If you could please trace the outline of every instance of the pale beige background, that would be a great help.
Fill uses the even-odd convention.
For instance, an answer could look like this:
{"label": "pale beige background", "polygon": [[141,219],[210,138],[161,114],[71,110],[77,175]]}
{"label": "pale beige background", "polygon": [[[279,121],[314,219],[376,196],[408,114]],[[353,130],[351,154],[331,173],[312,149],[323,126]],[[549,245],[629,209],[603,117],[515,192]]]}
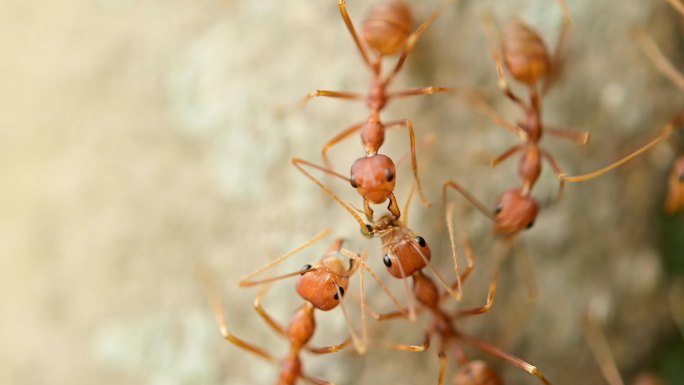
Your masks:
{"label": "pale beige background", "polygon": [[[377,242],[363,242],[353,221],[287,163],[293,155],[317,161],[320,145],[338,131],[364,117],[364,106],[319,99],[305,110],[276,113],[314,88],[364,90],[368,77],[339,17],[336,1],[262,1],[6,0],[0,3],[0,182],[0,382],[7,384],[262,384],[275,382],[274,368],[222,341],[193,271],[198,264],[210,267],[221,280],[230,328],[243,337],[281,355],[286,345],[259,321],[250,304],[256,291],[237,289],[237,279],[327,227],[352,240],[350,247],[370,249],[374,268],[382,272]],[[466,323],[465,328],[537,364],[558,384],[598,384],[603,382],[581,336],[578,319],[591,302],[598,309],[622,365],[637,369],[658,334],[671,328],[663,301],[663,274],[659,260],[657,221],[671,152],[665,147],[626,168],[589,184],[569,187],[563,201],[542,213],[534,229],[524,236],[541,291],[538,303],[522,326],[515,326],[527,302],[517,265],[509,263],[494,312]],[[649,65],[628,34],[631,27],[644,26],[671,55],[678,17],[662,2],[569,0],[575,26],[565,75],[546,103],[545,119],[557,125],[591,131],[595,138],[587,149],[552,139],[547,144],[567,171],[580,172],[605,164],[652,135],[675,111],[682,96]],[[561,16],[555,1],[505,1],[462,1],[458,8],[450,4],[424,37],[397,85],[475,85],[489,89],[499,111],[515,119],[515,108],[496,93],[495,70],[477,16],[488,8],[502,21],[519,15],[554,42]],[[436,134],[439,143],[420,153],[426,190],[436,204],[442,180],[456,177],[492,206],[500,191],[518,185],[514,161],[493,171],[477,162],[502,150],[517,140],[450,97],[434,96],[399,103],[386,113],[386,119],[412,117],[420,137]],[[437,362],[433,352],[422,355],[374,351],[365,359],[346,353],[306,361],[308,372],[342,384],[381,383],[436,383]],[[434,260],[448,272],[448,252],[440,204],[428,210],[416,203],[411,224],[431,242]],[[466,303],[475,304],[484,300],[488,245],[492,242],[482,218],[475,213],[467,221],[479,252],[481,269],[467,288]],[[383,339],[413,342],[422,338],[419,326],[396,323],[372,327]],[[299,304],[288,281],[265,304],[282,320]],[[333,343],[345,337],[340,312],[323,316],[316,344]],[[333,151],[336,166],[343,171],[360,153],[357,138]],[[533,384],[535,379],[491,359],[511,384]],[[388,135],[387,152],[397,157],[405,153],[406,134],[394,132]],[[546,202],[553,198],[557,184],[547,172],[534,195]],[[318,245],[281,270],[289,271],[315,258],[328,246]],[[426,18],[438,2],[414,2],[417,21]],[[360,21],[368,2],[350,0],[348,5],[354,21]],[[403,202],[410,179],[405,166],[399,177],[398,195]],[[360,203],[348,186],[336,185],[347,199]],[[370,295],[377,307],[390,309],[386,297]]]}

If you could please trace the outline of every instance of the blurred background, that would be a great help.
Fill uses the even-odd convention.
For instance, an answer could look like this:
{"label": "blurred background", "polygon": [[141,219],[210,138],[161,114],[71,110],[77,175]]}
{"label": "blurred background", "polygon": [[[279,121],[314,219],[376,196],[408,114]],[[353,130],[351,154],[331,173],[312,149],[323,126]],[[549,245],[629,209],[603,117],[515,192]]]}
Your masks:
{"label": "blurred background", "polygon": [[[368,249],[372,266],[385,279],[378,240],[364,241],[354,220],[288,164],[293,155],[319,163],[320,147],[337,132],[366,117],[365,105],[316,99],[305,109],[296,109],[297,100],[315,89],[366,91],[369,76],[338,13],[337,1],[100,0],[8,1],[0,2],[0,175],[3,188],[0,215],[0,380],[4,384],[274,384],[276,368],[222,340],[195,271],[198,266],[209,268],[220,282],[229,328],[241,337],[281,356],[288,344],[270,331],[251,308],[256,290],[237,288],[238,279],[328,227],[353,250]],[[563,200],[552,204],[558,184],[547,166],[534,195],[545,205],[534,228],[521,237],[519,252],[506,262],[494,311],[461,324],[465,331],[494,343],[538,366],[556,384],[605,384],[582,333],[582,315],[590,310],[605,333],[627,384],[645,370],[660,374],[668,384],[684,384],[684,344],[672,316],[684,308],[673,284],[684,274],[684,218],[664,216],[662,209],[673,152],[664,145],[640,159],[595,181],[567,187]],[[683,20],[665,1],[567,0],[574,21],[563,75],[545,101],[544,119],[551,125],[592,132],[592,142],[585,147],[548,137],[543,143],[570,175],[597,169],[647,141],[680,109],[684,96],[654,69],[629,33],[638,26],[654,39],[677,68],[684,68]],[[436,265],[453,277],[440,192],[444,179],[456,179],[492,208],[499,193],[518,185],[515,160],[493,170],[484,162],[518,141],[455,97],[434,95],[400,101],[388,107],[384,119],[412,118],[419,140],[428,141],[418,154],[425,190],[434,204],[429,210],[415,201],[409,225],[429,241]],[[463,1],[456,3],[412,1],[416,26],[441,4],[445,10],[420,41],[394,88],[434,85],[481,87],[494,107],[512,121],[520,114],[497,90],[495,67],[478,17],[489,9],[501,24],[518,17],[535,27],[553,48],[562,19],[557,3],[549,0]],[[428,384],[437,382],[438,363],[434,349],[425,355],[376,350],[361,358],[349,351],[323,357],[305,357],[306,372],[341,384]],[[463,306],[481,304],[485,298],[494,237],[482,214],[467,211],[456,226],[471,235],[477,256],[476,273],[467,286]],[[378,340],[420,343],[425,320],[418,323],[392,322],[370,326]],[[269,292],[264,305],[283,324],[300,303],[289,280]],[[333,344],[347,337],[342,315],[337,309],[319,317],[315,345]],[[334,166],[343,173],[362,152],[356,138],[330,151]],[[508,384],[537,384],[536,378],[471,349],[471,356],[484,358],[502,373]],[[323,240],[272,273],[289,272],[320,257],[328,246]],[[408,138],[404,131],[389,132],[385,152],[396,159],[406,153]],[[401,167],[396,191],[402,204],[410,187],[410,167]],[[348,9],[358,27],[371,1],[348,0]],[[369,282],[369,296],[375,308],[390,311],[392,303]],[[361,200],[349,186],[328,181],[344,198],[360,206]],[[530,301],[526,285],[534,281],[539,289],[536,302]],[[531,264],[535,279],[520,272]],[[350,303],[359,295],[354,280]],[[398,294],[402,286],[388,281]],[[448,384],[457,365],[451,363]]]}

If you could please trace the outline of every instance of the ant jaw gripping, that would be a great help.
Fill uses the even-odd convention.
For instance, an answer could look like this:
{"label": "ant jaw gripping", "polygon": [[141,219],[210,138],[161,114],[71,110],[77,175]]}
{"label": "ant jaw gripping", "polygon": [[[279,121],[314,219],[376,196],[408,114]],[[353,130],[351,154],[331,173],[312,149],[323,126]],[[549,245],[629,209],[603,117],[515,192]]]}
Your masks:
{"label": "ant jaw gripping", "polygon": [[480,360],[471,361],[460,367],[455,377],[454,385],[502,385],[503,383],[498,374],[485,362]]}
{"label": "ant jaw gripping", "polygon": [[539,205],[534,198],[524,194],[518,189],[505,191],[499,198],[495,211],[495,232],[505,235],[514,235],[521,231],[532,227],[539,211]]}
{"label": "ant jaw gripping", "polygon": [[400,52],[404,46],[411,32],[412,24],[412,16],[409,8],[403,1],[390,1],[384,3],[378,4],[370,8],[363,23],[362,30],[364,39],[370,48],[382,56],[389,56],[394,55]]}
{"label": "ant jaw gripping", "polygon": [[359,158],[353,163],[351,168],[350,183],[359,193],[364,199],[375,204],[380,204],[386,201],[392,194],[394,190],[396,182],[396,169],[392,160],[387,156],[380,154]]}

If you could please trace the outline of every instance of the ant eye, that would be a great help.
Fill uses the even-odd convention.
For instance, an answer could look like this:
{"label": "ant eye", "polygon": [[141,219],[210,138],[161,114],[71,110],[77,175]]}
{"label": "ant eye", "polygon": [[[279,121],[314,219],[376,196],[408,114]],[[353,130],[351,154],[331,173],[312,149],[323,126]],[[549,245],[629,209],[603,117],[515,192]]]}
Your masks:
{"label": "ant eye", "polygon": [[350,183],[353,188],[358,188],[358,185],[356,181],[356,177],[355,175],[351,175],[350,179]]}
{"label": "ant eye", "polygon": [[301,269],[301,274],[299,275],[304,275],[306,272],[312,268],[312,265],[308,264],[305,264]]}
{"label": "ant eye", "polygon": [[420,236],[417,236],[415,239],[418,244],[419,244],[421,248],[424,248],[426,246],[426,242],[424,238]]}
{"label": "ant eye", "polygon": [[499,215],[497,214],[501,213],[502,209],[503,209],[502,205],[498,205],[498,207],[497,205],[494,211],[495,215]]}
{"label": "ant eye", "polygon": [[526,229],[531,229],[529,228],[533,227],[534,223],[534,221],[531,221],[526,227]]}
{"label": "ant eye", "polygon": [[387,255],[386,254],[383,258],[383,262],[388,268],[392,266],[392,262],[390,257]]}
{"label": "ant eye", "polygon": [[370,224],[366,224],[366,229],[369,235],[370,233],[371,237],[373,233],[373,228]]}
{"label": "ant eye", "polygon": [[[339,291],[339,294],[342,296],[344,296],[345,291],[343,287],[338,287]],[[337,291],[336,291],[333,298],[336,300],[340,299],[339,298]]]}
{"label": "ant eye", "polygon": [[388,182],[392,182],[393,181],[395,176],[393,170],[389,169],[386,169],[386,179]]}

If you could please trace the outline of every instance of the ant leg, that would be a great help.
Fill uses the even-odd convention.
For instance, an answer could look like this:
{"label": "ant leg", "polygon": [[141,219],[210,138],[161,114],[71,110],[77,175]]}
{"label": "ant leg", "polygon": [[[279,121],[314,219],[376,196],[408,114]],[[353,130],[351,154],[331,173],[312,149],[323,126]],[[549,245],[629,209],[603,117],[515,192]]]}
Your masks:
{"label": "ant leg", "polygon": [[349,346],[352,342],[351,338],[347,338],[345,341],[340,344],[326,347],[312,347],[308,346],[306,347],[307,351],[311,352],[311,353],[320,355],[332,353],[337,352]]}
{"label": "ant leg", "polygon": [[582,329],[585,340],[589,346],[591,351],[599,365],[606,380],[610,385],[624,385],[617,367],[614,357],[611,352],[608,342],[604,334],[594,318],[589,314],[584,314],[582,325]]}
{"label": "ant leg", "polygon": [[473,337],[462,334],[460,336],[463,341],[472,346],[495,357],[507,362],[535,376],[545,385],[551,385],[551,382],[534,366],[511,354],[504,351],[497,347],[486,342]]}
{"label": "ant leg", "polygon": [[478,200],[460,185],[450,180],[446,180],[443,185],[443,204],[445,207],[447,203],[448,193],[448,189],[450,188],[460,193],[465,199],[486,216],[491,220],[495,222],[496,218],[486,206]]}
{"label": "ant leg", "polygon": [[285,337],[287,336],[285,329],[266,312],[262,307],[261,302],[266,293],[270,287],[270,285],[264,285],[259,292],[254,302],[254,307],[257,312],[268,325],[278,334]]}
{"label": "ant leg", "polygon": [[430,344],[430,334],[426,334],[424,342],[420,345],[409,345],[393,343],[384,343],[381,347],[386,349],[390,349],[402,351],[413,352],[421,352],[425,351],[429,348]]}
{"label": "ant leg", "polygon": [[[492,55],[495,62],[499,83],[499,87],[504,94],[512,101],[520,106],[523,110],[527,111],[527,105],[516,95],[512,91],[509,87],[504,75],[502,62],[500,53],[498,48],[492,48]],[[492,13],[486,13],[481,20],[487,39],[492,47],[500,47],[501,41],[499,29],[491,14]]]}
{"label": "ant leg", "polygon": [[436,93],[454,93],[455,89],[451,88],[430,86],[428,87],[412,88],[394,92],[390,93],[387,97],[388,100],[398,98],[415,96],[435,94]]}
{"label": "ant leg", "polygon": [[201,281],[205,294],[208,298],[221,333],[225,339],[240,348],[250,352],[270,362],[277,364],[278,360],[265,350],[240,339],[228,331],[225,320],[225,316],[218,287],[214,278],[213,274],[205,269],[202,269],[197,272]]}
{"label": "ant leg", "polygon": [[359,225],[362,233],[365,237],[370,238],[372,237],[372,229],[369,225],[365,224],[361,218],[349,205],[344,202],[331,190],[325,185],[304,169],[302,166],[307,166],[324,172],[330,175],[335,176],[349,183],[349,179],[333,171],[298,158],[292,158],[292,164],[309,179],[317,185],[329,196],[333,199],[352,215]]}
{"label": "ant leg", "polygon": [[553,128],[549,128],[545,128],[545,132],[549,134],[557,137],[571,140],[577,142],[578,144],[585,145],[589,143],[590,139],[590,132],[578,132],[565,129]]}
{"label": "ant leg", "polygon": [[[453,221],[453,210],[455,206],[450,202],[446,209],[446,219],[449,236],[453,262],[456,273],[456,281],[450,287],[457,292],[459,296],[459,301],[462,295],[462,280],[460,272],[459,274],[458,261],[458,255],[456,247],[454,228]],[[445,296],[441,297],[444,298]]]}
{"label": "ant leg", "polygon": [[438,354],[439,360],[440,370],[438,380],[438,385],[442,385],[444,384],[444,380],[446,373],[447,360],[446,355],[444,351],[440,351]]}
{"label": "ant leg", "polygon": [[305,108],[312,99],[320,97],[326,97],[342,99],[349,100],[363,100],[366,96],[361,94],[350,92],[342,91],[317,90],[310,93],[302,99],[299,104],[299,108]]}
{"label": "ant leg", "polygon": [[[273,279],[258,281],[250,281],[250,279],[279,264],[285,260],[300,252],[320,240],[326,237],[330,234],[331,229],[326,229],[314,236],[314,237],[284,255],[279,257],[241,279],[239,285],[242,287],[254,286],[273,281]],[[300,271],[281,277],[292,276],[301,273]],[[255,299],[255,306],[257,306],[257,302]],[[259,295],[257,298],[260,303]]]}
{"label": "ant leg", "polygon": [[497,113],[482,97],[478,92],[473,91],[468,91],[463,93],[469,103],[480,113],[488,117],[491,121],[522,139],[523,141],[527,141],[527,133],[523,129],[507,120]]}
{"label": "ant leg", "polygon": [[[473,308],[460,310],[457,314],[457,317],[459,317],[482,314],[488,312],[493,305],[495,298],[497,287],[497,281],[501,265],[508,254],[510,250],[510,241],[506,241],[503,245],[501,243],[497,243],[497,249],[494,254],[494,266],[491,275],[487,297],[485,305]],[[468,243],[466,247],[472,252]]]}
{"label": "ant leg", "polygon": [[564,0],[558,0],[561,9],[563,13],[563,18],[561,28],[556,43],[551,60],[551,67],[550,72],[546,77],[542,86],[542,95],[546,95],[552,86],[557,80],[562,72],[564,61],[564,57],[566,50],[566,44],[572,22],[572,19],[568,7]]}
{"label": "ant leg", "polygon": [[301,378],[307,382],[308,382],[315,385],[334,385],[334,384],[328,381],[318,378],[307,376],[303,374],[300,374],[300,378]]}
{"label": "ant leg", "polygon": [[[641,29],[635,29],[633,35],[637,43],[646,56],[661,74],[667,78],[681,90],[684,90],[684,77],[663,54],[655,42]],[[676,3],[679,5],[674,7],[679,10],[679,7],[682,7],[681,3]]]}
{"label": "ant leg", "polygon": [[338,4],[341,15],[361,55],[365,63],[372,69],[373,67],[367,51],[365,47],[361,42],[349,15],[347,11],[346,6],[345,0],[339,0]]}
{"label": "ant leg", "polygon": [[559,189],[556,200],[560,200],[563,194],[565,184],[563,177],[563,173],[560,167],[553,156],[546,151],[542,150],[542,156],[547,160],[551,167],[553,171],[559,180]]}
{"label": "ant leg", "polygon": [[436,11],[408,37],[404,47],[400,56],[393,70],[387,77],[383,82],[383,86],[387,87],[390,83],[401,70],[406,60],[408,55],[410,54],[418,40],[422,34],[440,14],[440,11]]}
{"label": "ant leg", "polygon": [[684,16],[684,5],[678,0],[667,0],[670,5],[683,16]]}
{"label": "ant leg", "polygon": [[327,168],[331,168],[330,162],[327,154],[330,149],[331,148],[340,142],[346,139],[361,129],[365,123],[359,123],[361,124],[356,124],[346,129],[342,132],[334,137],[326,143],[322,149],[322,156],[324,163]]}
{"label": "ant leg", "polygon": [[577,183],[590,180],[600,176],[612,170],[649,151],[657,145],[670,137],[673,132],[681,123],[684,116],[680,114],[671,120],[662,130],[660,135],[645,145],[619,160],[603,168],[591,173],[575,176],[560,175],[560,180],[572,183]]}
{"label": "ant leg", "polygon": [[522,149],[523,145],[517,145],[510,148],[503,153],[498,157],[490,162],[490,166],[493,168],[497,167],[499,165],[516,153]]}
{"label": "ant leg", "polygon": [[427,199],[424,194],[422,189],[418,172],[418,167],[416,157],[416,152],[415,135],[413,125],[411,121],[407,119],[395,122],[391,122],[385,125],[386,129],[397,127],[406,127],[409,132],[409,136],[411,152],[412,168],[418,191],[421,200],[426,207],[430,207],[431,203]]}

